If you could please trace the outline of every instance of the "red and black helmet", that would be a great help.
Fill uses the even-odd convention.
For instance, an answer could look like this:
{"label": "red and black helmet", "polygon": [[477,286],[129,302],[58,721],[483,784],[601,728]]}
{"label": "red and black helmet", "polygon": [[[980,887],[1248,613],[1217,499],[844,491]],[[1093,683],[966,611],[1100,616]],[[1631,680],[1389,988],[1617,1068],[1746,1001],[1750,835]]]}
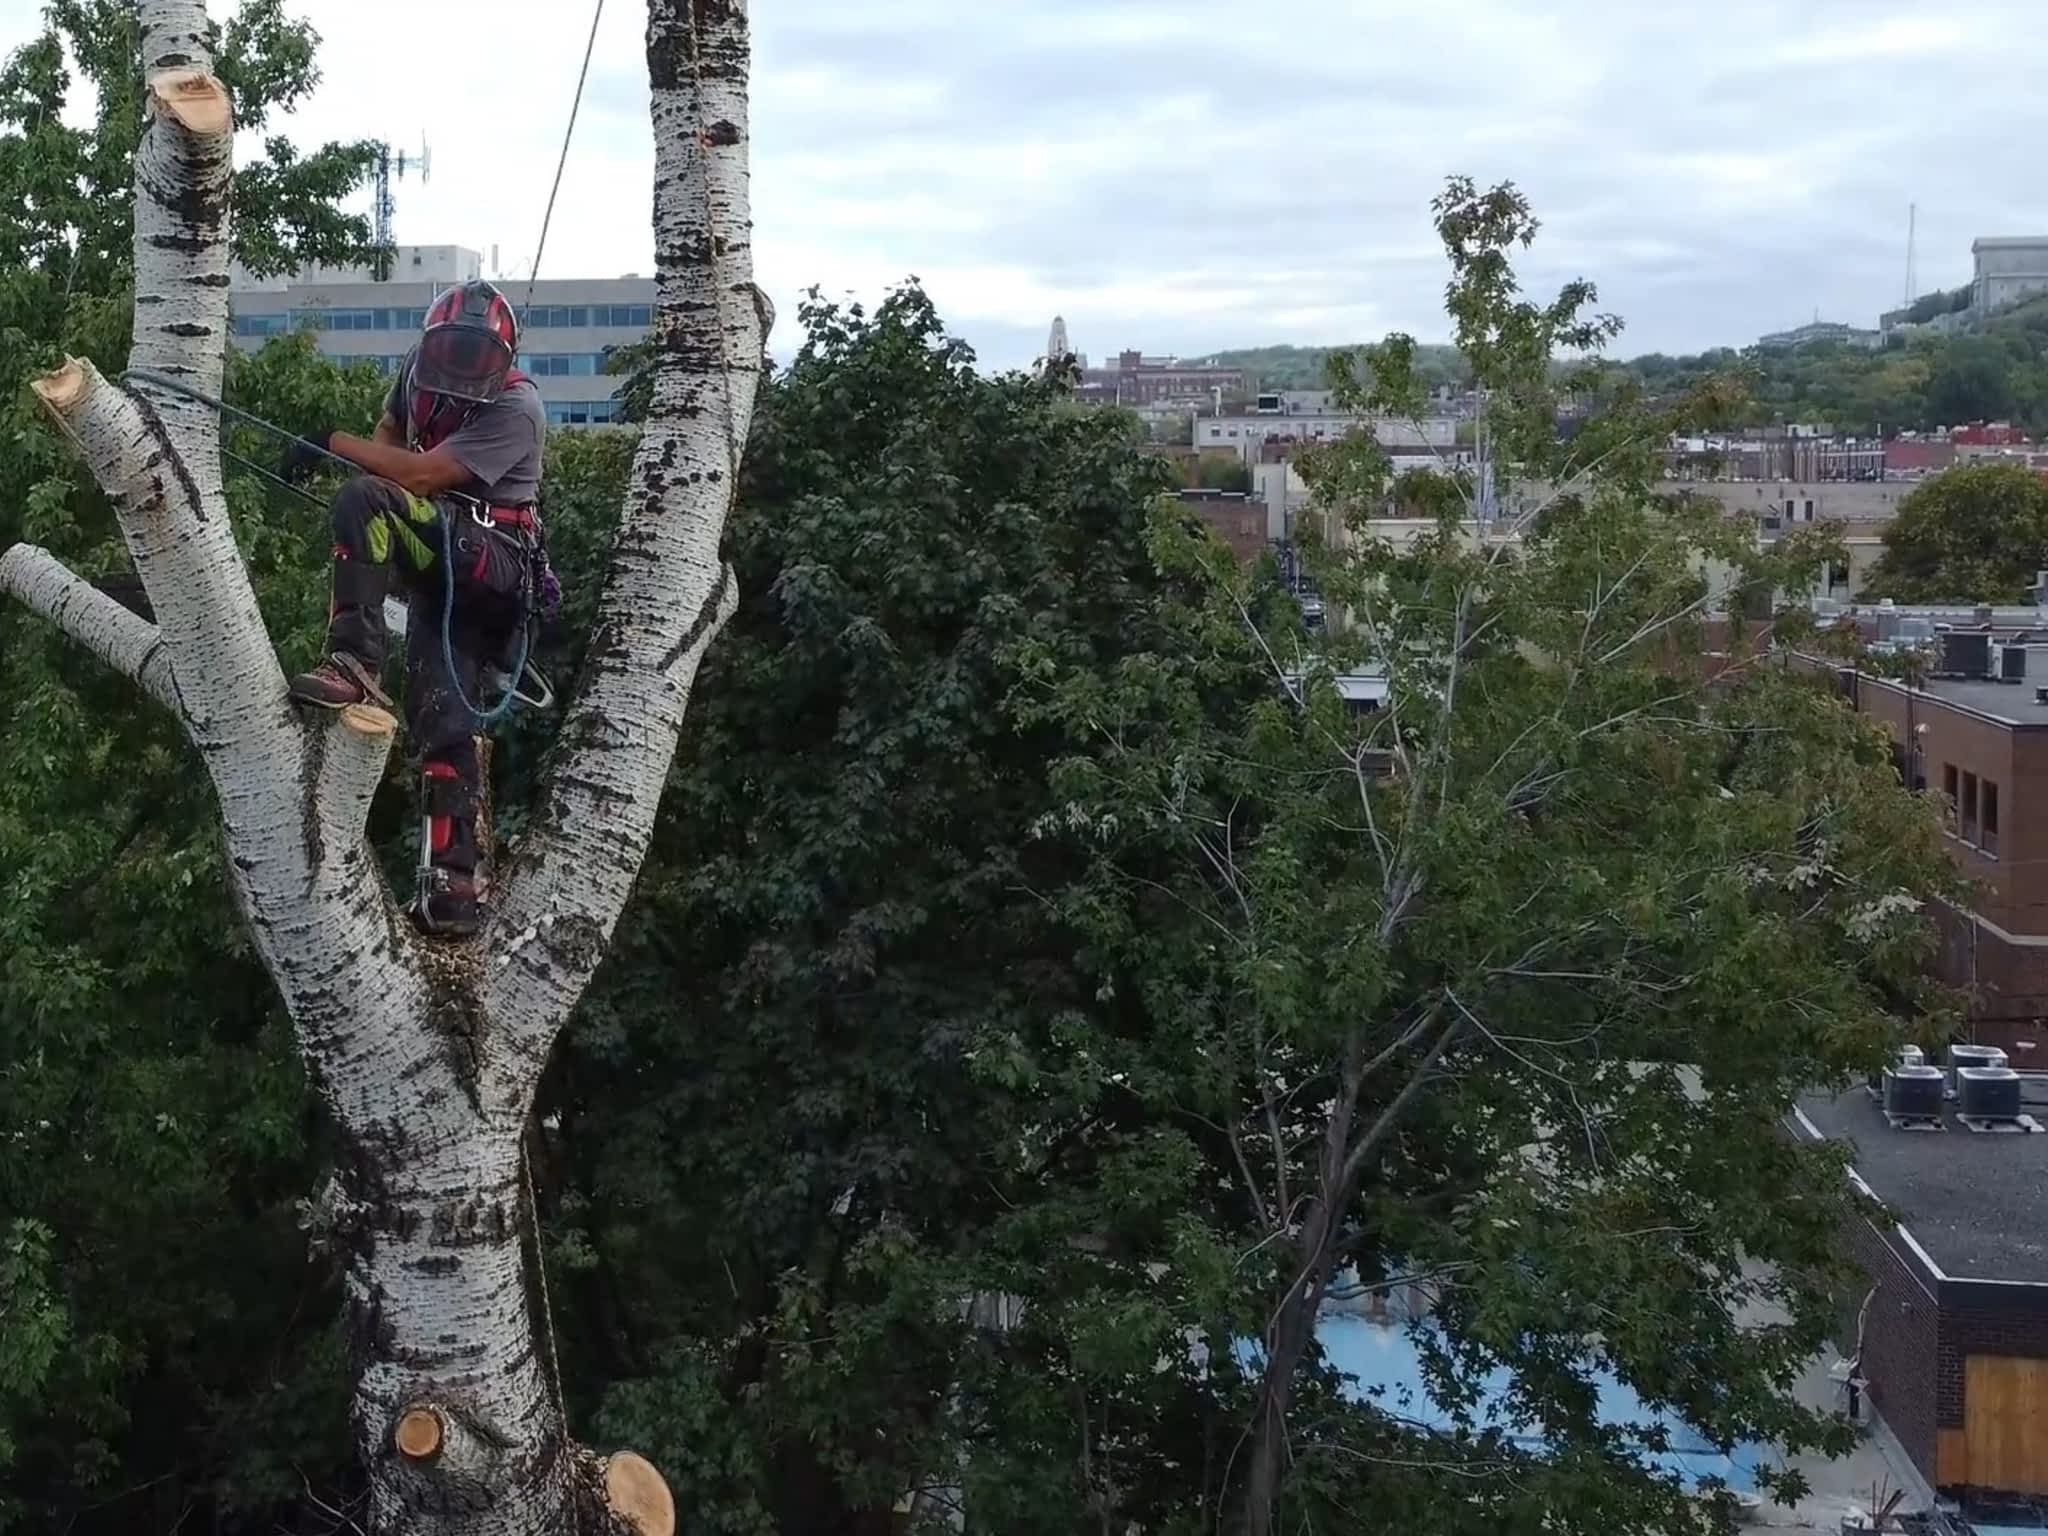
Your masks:
{"label": "red and black helmet", "polygon": [[518,352],[518,322],[512,306],[494,284],[477,278],[448,289],[436,297],[426,314],[424,330],[415,352],[412,383],[415,390],[475,403],[490,403],[503,390]]}

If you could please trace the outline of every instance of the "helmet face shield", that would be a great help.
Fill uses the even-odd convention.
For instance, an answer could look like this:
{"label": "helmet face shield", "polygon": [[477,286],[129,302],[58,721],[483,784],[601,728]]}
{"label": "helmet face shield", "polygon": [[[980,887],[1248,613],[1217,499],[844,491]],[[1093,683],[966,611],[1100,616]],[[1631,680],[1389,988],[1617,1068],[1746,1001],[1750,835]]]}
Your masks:
{"label": "helmet face shield", "polygon": [[413,380],[415,387],[428,392],[475,403],[491,403],[502,391],[514,360],[510,349],[499,335],[480,326],[457,323],[432,326],[424,332],[414,358]]}

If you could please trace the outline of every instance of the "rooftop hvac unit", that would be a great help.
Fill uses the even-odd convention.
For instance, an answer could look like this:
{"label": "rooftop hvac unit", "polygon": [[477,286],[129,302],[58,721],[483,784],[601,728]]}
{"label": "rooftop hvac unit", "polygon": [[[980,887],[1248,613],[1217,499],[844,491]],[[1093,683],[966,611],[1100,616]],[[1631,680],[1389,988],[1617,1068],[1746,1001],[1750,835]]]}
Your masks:
{"label": "rooftop hvac unit", "polygon": [[1999,1047],[1968,1043],[1951,1043],[1947,1048],[1948,1067],[1951,1071],[1965,1067],[2004,1067],[2009,1065],[2007,1053]]}
{"label": "rooftop hvac unit", "polygon": [[1940,635],[1938,671],[1947,676],[1979,678],[1987,677],[1990,672],[1990,636],[1982,632],[1949,630]]}
{"label": "rooftop hvac unit", "polygon": [[1924,1065],[1924,1054],[1918,1046],[1908,1044],[1898,1048],[1891,1066],[1879,1071],[1872,1071],[1867,1080],[1868,1089],[1875,1096],[1882,1097],[1884,1081],[1893,1069],[1901,1067],[1918,1067]]}
{"label": "rooftop hvac unit", "polygon": [[1944,1075],[1938,1068],[1924,1065],[1903,1065],[1885,1071],[1883,1088],[1883,1105],[1886,1115],[1896,1121],[1938,1121],[1942,1110]]}
{"label": "rooftop hvac unit", "polygon": [[2023,644],[2009,644],[2002,648],[1998,676],[1999,680],[2008,683],[2020,683],[2025,680],[2027,672],[2027,647]]}
{"label": "rooftop hvac unit", "polygon": [[1958,1116],[1965,1119],[1998,1122],[2017,1122],[2021,1114],[2021,1082],[2018,1074],[2005,1066],[1992,1067],[1963,1067],[1958,1069]]}
{"label": "rooftop hvac unit", "polygon": [[1947,1049],[1948,1094],[1952,1098],[1958,1094],[1958,1088],[1955,1074],[1962,1068],[2008,1067],[2009,1062],[2005,1052],[1997,1047],[1964,1043],[1952,1043]]}

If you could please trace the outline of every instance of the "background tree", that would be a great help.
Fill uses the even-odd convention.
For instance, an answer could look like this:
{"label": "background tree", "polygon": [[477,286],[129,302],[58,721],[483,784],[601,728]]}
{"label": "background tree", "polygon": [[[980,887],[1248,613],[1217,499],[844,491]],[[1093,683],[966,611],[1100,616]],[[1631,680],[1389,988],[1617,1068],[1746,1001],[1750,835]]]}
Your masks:
{"label": "background tree", "polygon": [[1193,482],[1197,487],[1249,494],[1253,487],[1253,477],[1250,467],[1237,455],[1230,453],[1203,453],[1194,466]]}
{"label": "background tree", "polygon": [[2008,361],[1993,343],[1969,337],[1945,347],[1928,381],[1925,411],[1932,425],[1959,426],[1974,422],[2005,419],[2013,412],[2014,391],[2008,376]]}
{"label": "background tree", "polygon": [[1200,1164],[1098,1065],[1098,1032],[1145,1027],[1123,1001],[1102,998],[1050,896],[1086,866],[1040,825],[1062,813],[1045,766],[1082,743],[1066,729],[1010,717],[1020,646],[1097,670],[1142,641],[1182,584],[1157,573],[1147,549],[1147,516],[1167,472],[1136,453],[1118,413],[1075,410],[1055,383],[981,376],[914,287],[869,312],[810,302],[801,351],[765,401],[730,542],[744,600],[703,674],[683,762],[614,965],[579,1017],[553,1085],[559,1252],[579,1263],[572,1362],[608,1436],[644,1445],[678,1473],[682,1500],[716,1531],[882,1531],[912,1489],[938,1512],[965,1502],[977,1528],[1055,1534],[1199,1505],[1199,1397],[1189,1377],[1150,1371],[1163,1288],[1146,1266],[1169,1261]]}
{"label": "background tree", "polygon": [[2010,603],[2023,602],[2040,569],[2048,566],[2048,485],[2031,469],[2013,464],[1976,464],[1952,469],[1920,485],[1904,499],[1884,532],[1884,550],[1866,582],[1867,595],[1909,602]]}
{"label": "background tree", "polygon": [[[1112,1074],[1188,1131],[1222,1180],[1199,1185],[1210,1250],[1236,1251],[1215,1312],[1253,1334],[1249,1441],[1231,1464],[1231,1508],[1245,1530],[1347,1528],[1367,1502],[1430,1530],[1688,1530],[1700,1516],[1673,1484],[1639,1465],[1644,1444],[1597,1415],[1594,1373],[1609,1370],[1718,1440],[1843,1445],[1844,1431],[1790,1404],[1778,1387],[1829,1330],[1834,1234],[1852,1198],[1836,1160],[1781,1134],[1793,1097],[1875,1063],[1910,1028],[1939,1030],[1945,1001],[1921,980],[1934,940],[1918,904],[1952,880],[1930,812],[1898,783],[1882,740],[1811,682],[1745,653],[1710,681],[1702,668],[1708,617],[1723,594],[1810,565],[1810,549],[1761,557],[1725,519],[1649,495],[1671,414],[1625,408],[1557,442],[1553,398],[1594,374],[1551,363],[1612,333],[1583,283],[1542,304],[1521,298],[1507,256],[1536,232],[1520,195],[1455,180],[1438,202],[1456,343],[1488,390],[1502,456],[1571,491],[1514,525],[1475,528],[1461,505],[1421,541],[1396,549],[1358,523],[1320,565],[1325,601],[1354,620],[1318,655],[1292,608],[1166,526],[1157,548],[1170,563],[1211,571],[1211,600],[1176,646],[1121,658],[1111,678],[1047,666],[1046,711],[1093,742],[1054,773],[1075,843],[1094,852],[1093,877],[1064,900],[1115,996],[1140,999],[1151,1026],[1108,1056]],[[1416,1286],[1430,1299],[1420,1342],[1439,1401],[1468,1416],[1497,1371],[1537,1455],[1483,1422],[1459,1440],[1417,1433],[1396,1404],[1344,1403],[1316,1342],[1320,1310],[1342,1273],[1347,1287]],[[1314,462],[1317,491],[1337,513],[1379,504],[1386,457],[1361,438]],[[1342,389],[1347,401],[1402,416],[1421,408],[1403,337],[1369,353],[1370,384]],[[1216,730],[1202,701],[1258,664],[1268,686]],[[1360,716],[1340,700],[1331,673],[1385,675],[1386,707]],[[1191,1369],[1190,1343],[1154,1337],[1165,1358]]]}

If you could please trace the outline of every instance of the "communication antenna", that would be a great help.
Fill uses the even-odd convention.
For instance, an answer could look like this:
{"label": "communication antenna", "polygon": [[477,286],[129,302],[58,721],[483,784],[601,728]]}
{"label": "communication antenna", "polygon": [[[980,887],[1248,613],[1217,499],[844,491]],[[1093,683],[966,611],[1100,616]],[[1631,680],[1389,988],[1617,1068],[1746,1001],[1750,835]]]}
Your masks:
{"label": "communication antenna", "polygon": [[1909,307],[1917,297],[1916,247],[1917,203],[1909,205],[1909,226],[1906,261],[1904,304]]}
{"label": "communication antenna", "polygon": [[420,151],[416,156],[402,150],[395,151],[388,141],[378,143],[373,175],[374,189],[373,278],[380,283],[388,280],[395,255],[394,231],[395,199],[392,188],[394,180],[402,180],[409,170],[417,170],[423,184],[430,180],[431,154],[423,133]]}

